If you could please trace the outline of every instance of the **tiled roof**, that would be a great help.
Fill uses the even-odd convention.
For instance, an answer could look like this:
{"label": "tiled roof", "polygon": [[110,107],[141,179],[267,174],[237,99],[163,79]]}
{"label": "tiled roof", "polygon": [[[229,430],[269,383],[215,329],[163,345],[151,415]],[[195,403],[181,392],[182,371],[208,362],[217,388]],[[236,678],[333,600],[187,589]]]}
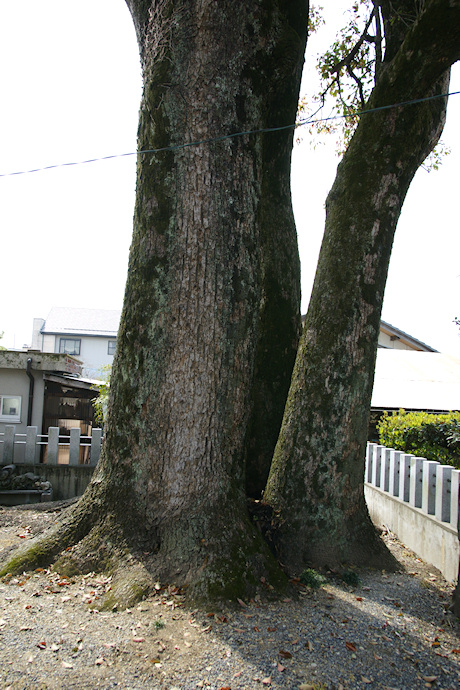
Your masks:
{"label": "tiled roof", "polygon": [[121,310],[110,310],[79,308],[58,307],[53,307],[50,312],[40,332],[47,334],[86,335],[116,337],[118,329],[121,314]]}

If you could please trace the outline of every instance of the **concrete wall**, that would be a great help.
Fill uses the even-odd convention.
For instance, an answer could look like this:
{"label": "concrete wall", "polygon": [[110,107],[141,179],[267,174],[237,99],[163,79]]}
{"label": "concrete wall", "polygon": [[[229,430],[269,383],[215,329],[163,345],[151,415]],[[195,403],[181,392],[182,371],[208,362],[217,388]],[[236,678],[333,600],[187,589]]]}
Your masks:
{"label": "concrete wall", "polygon": [[365,482],[365,495],[370,515],[374,523],[380,527],[384,525],[393,532],[405,545],[416,553],[424,560],[438,568],[447,580],[456,581],[459,571],[459,551],[458,528],[460,480],[460,470],[373,443],[368,443],[366,457]]}
{"label": "concrete wall", "polygon": [[371,518],[378,527],[385,526],[397,536],[399,540],[425,561],[432,564],[442,572],[446,580],[453,582],[457,580],[459,565],[459,544],[457,531],[448,524],[439,522],[434,516],[427,515],[423,511],[408,504],[371,485],[367,484],[365,488],[365,496]]}
{"label": "concrete wall", "polygon": [[25,464],[21,464],[18,468],[18,473],[23,474],[30,472],[38,476],[44,481],[50,481],[53,491],[53,500],[63,500],[79,496],[83,494],[90,481],[95,468],[93,466],[85,465],[72,466],[68,465]]}

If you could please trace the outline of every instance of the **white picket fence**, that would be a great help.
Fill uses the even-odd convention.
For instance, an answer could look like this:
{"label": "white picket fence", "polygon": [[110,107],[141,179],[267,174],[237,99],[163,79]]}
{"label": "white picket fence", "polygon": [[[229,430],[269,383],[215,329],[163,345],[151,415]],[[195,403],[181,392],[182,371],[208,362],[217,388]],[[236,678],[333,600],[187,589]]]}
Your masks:
{"label": "white picket fence", "polygon": [[401,541],[425,560],[440,569],[448,580],[455,580],[458,574],[459,560],[458,527],[459,505],[460,470],[373,443],[368,443],[366,456],[365,479],[365,496],[371,516],[376,524],[384,525],[394,532]]}
{"label": "white picket fence", "polygon": [[[446,579],[454,581],[458,575],[459,557],[458,526],[459,506],[460,470],[369,442],[367,446],[365,473],[365,495],[371,517],[376,524],[386,526],[408,547],[426,561],[433,564],[442,571]],[[60,435],[58,427],[51,427],[46,435],[37,433],[37,427],[27,427],[26,433],[16,433],[14,425],[8,425],[0,436],[0,464],[37,464],[41,447],[46,446],[46,467],[66,463],[74,467],[95,466],[100,458],[102,439],[102,429],[93,429],[91,436],[83,436],[77,428],[70,430],[70,435]]]}
{"label": "white picket fence", "polygon": [[38,449],[46,445],[46,465],[57,465],[64,454],[66,464],[76,466],[81,464],[81,449],[88,449],[83,453],[85,465],[96,466],[100,456],[102,441],[102,429],[93,428],[90,436],[81,435],[80,429],[74,427],[70,431],[70,436],[59,434],[59,427],[50,427],[47,434],[38,434],[37,427],[31,426],[26,428],[26,433],[16,433],[15,425],[6,425],[4,433],[0,433],[0,461],[2,465],[13,464],[37,464]]}

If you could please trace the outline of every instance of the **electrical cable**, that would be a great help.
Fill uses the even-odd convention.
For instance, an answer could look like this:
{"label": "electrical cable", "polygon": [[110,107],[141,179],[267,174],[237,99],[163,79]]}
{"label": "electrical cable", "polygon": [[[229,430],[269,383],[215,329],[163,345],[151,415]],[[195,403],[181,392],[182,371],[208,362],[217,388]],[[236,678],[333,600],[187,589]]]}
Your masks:
{"label": "electrical cable", "polygon": [[225,140],[249,135],[253,135],[277,132],[289,129],[294,129],[308,125],[312,125],[324,122],[366,115],[389,109],[403,107],[450,96],[459,95],[460,91],[456,91],[445,94],[442,94],[416,99],[360,111],[347,115],[338,115],[315,119],[308,119],[300,120],[288,125],[275,127],[244,131],[231,134],[226,134],[206,139],[183,143],[154,149],[150,149],[111,155],[79,161],[60,163],[33,169],[6,173],[0,173],[0,177],[6,177],[24,175],[40,172],[63,167],[77,166],[97,162],[132,156],[153,154],[178,150],[217,142]]}

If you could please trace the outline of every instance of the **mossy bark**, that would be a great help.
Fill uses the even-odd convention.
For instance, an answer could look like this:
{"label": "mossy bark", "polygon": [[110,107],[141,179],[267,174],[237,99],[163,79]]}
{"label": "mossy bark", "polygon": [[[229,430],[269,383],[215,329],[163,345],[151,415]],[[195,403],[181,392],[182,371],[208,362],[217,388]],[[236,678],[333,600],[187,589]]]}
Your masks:
{"label": "mossy bark", "polygon": [[[250,595],[263,582],[283,588],[287,580],[247,515],[244,459],[254,392],[262,385],[255,380],[257,354],[264,331],[260,329],[260,314],[269,300],[289,311],[289,343],[274,334],[269,346],[275,351],[295,347],[298,312],[298,266],[289,193],[289,152],[293,134],[239,136],[219,140],[214,138],[277,124],[294,120],[305,43],[307,3],[303,0],[249,0],[236,6],[233,0],[195,0],[190,2],[127,0],[136,28],[144,75],[144,90],[139,119],[139,150],[171,149],[139,155],[134,226],[124,303],[111,382],[104,450],[95,476],[78,509],[39,545],[42,560],[56,555],[59,548],[81,542],[59,558],[58,566],[70,573],[88,557],[115,569],[133,558],[142,561],[152,578],[187,586],[192,598],[232,598]],[[274,375],[275,396],[291,373],[282,360],[283,373]],[[285,328],[274,309],[265,321],[275,333]],[[286,247],[276,247],[271,234],[281,235],[286,226]],[[106,541],[110,541],[117,562],[107,562]],[[14,567],[32,561],[23,553]],[[259,366],[257,375],[268,388],[267,378]],[[278,266],[274,258],[275,248],[281,255]]]}
{"label": "mossy bark", "polygon": [[[300,302],[300,266],[295,223],[292,210],[290,180],[291,158],[294,130],[290,128],[261,136],[261,196],[257,219],[260,233],[261,261],[261,288],[254,379],[251,398],[251,411],[245,447],[246,494],[254,498],[260,498],[266,483],[282,420],[301,331]],[[282,4],[285,19],[283,33],[279,37],[278,44],[269,57],[264,49],[258,52],[257,59],[248,72],[253,90],[258,93],[263,103],[261,110],[264,126],[268,128],[288,126],[295,122],[306,40],[305,28],[308,20],[308,2],[295,2]]]}
{"label": "mossy bark", "polygon": [[[327,199],[325,231],[311,300],[293,374],[292,383],[264,499],[278,512],[279,531],[277,536],[280,558],[292,571],[299,571],[307,564],[335,566],[342,562],[390,567],[392,562],[371,524],[363,494],[365,448],[382,302],[395,229],[407,190],[416,171],[438,140],[444,124],[446,98],[384,110],[363,116],[337,172],[336,179]],[[385,60],[368,104],[368,109],[446,93],[448,89],[447,67],[460,56],[460,3],[435,1],[425,3],[424,10],[411,24],[386,16],[388,31],[400,36],[397,50],[394,35],[387,36],[393,55]]]}

